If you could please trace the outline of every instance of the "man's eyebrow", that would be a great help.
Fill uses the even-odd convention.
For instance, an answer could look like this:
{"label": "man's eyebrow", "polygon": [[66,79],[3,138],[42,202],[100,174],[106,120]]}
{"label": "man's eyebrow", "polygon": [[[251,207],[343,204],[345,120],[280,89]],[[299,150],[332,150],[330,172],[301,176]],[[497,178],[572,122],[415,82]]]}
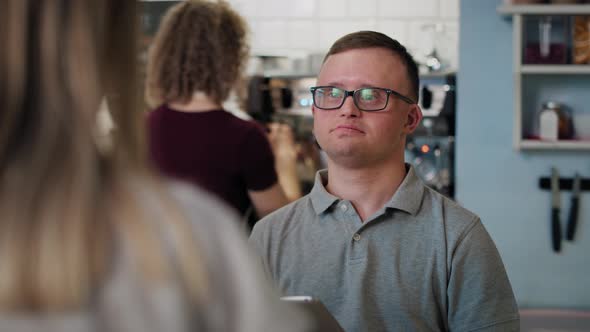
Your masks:
{"label": "man's eyebrow", "polygon": [[[371,83],[361,83],[359,86],[359,88],[378,88],[380,87],[376,85]],[[328,86],[341,87],[345,85],[341,82],[334,81],[324,84],[324,86]]]}
{"label": "man's eyebrow", "polygon": [[342,86],[341,82],[330,82],[323,85],[326,86],[333,86],[338,87]]}

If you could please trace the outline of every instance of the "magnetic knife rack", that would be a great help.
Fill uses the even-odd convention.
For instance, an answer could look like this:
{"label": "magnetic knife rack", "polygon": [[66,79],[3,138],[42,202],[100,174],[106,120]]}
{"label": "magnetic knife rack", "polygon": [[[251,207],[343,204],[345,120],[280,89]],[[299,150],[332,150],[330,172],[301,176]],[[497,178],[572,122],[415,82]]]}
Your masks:
{"label": "magnetic knife rack", "polygon": [[[572,190],[573,184],[573,177],[565,178],[560,176],[559,183],[559,187],[560,191],[563,190]],[[544,190],[551,190],[551,177],[540,177],[539,180],[539,187]],[[580,185],[580,191],[590,191],[590,178],[581,178]]]}

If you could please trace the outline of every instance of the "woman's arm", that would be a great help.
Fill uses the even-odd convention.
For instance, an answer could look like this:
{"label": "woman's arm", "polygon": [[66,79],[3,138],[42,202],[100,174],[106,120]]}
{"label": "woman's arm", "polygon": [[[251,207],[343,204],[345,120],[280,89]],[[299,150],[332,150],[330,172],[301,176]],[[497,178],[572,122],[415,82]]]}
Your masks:
{"label": "woman's arm", "polygon": [[297,150],[292,129],[287,124],[271,123],[269,126],[270,131],[269,138],[275,158],[275,166],[279,183],[283,190],[289,202],[296,200],[302,196],[301,186],[297,171]]}
{"label": "woman's arm", "polygon": [[261,218],[272,212],[277,209],[289,203],[288,199],[279,183],[275,183],[275,184],[268,188],[263,190],[255,191],[248,191],[248,194],[253,204],[256,211],[257,216]]}

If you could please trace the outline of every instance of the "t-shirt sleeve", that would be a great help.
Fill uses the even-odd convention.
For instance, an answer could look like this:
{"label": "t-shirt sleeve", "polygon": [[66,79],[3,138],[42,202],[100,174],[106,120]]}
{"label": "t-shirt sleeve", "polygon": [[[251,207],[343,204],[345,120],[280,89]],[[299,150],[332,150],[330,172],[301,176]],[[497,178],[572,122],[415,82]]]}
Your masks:
{"label": "t-shirt sleeve", "polygon": [[476,219],[473,223],[471,228],[467,230],[463,238],[459,240],[453,254],[448,287],[448,318],[450,331],[519,331],[519,318],[518,309],[510,283],[500,256],[492,240],[480,220]]}
{"label": "t-shirt sleeve", "polygon": [[277,174],[275,169],[274,158],[271,146],[266,134],[261,126],[254,124],[247,132],[243,140],[240,144],[238,151],[238,161],[240,165],[241,173],[247,189],[257,191],[266,189],[277,182]]}

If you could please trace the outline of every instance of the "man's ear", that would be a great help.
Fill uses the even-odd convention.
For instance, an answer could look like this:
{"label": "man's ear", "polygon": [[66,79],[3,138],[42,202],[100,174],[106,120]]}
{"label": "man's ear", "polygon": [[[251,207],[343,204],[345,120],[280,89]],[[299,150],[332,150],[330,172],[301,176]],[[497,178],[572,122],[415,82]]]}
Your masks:
{"label": "man's ear", "polygon": [[417,104],[411,104],[408,112],[405,126],[404,126],[407,131],[407,134],[410,134],[415,131],[415,130],[418,126],[422,120],[423,116],[420,106]]}

